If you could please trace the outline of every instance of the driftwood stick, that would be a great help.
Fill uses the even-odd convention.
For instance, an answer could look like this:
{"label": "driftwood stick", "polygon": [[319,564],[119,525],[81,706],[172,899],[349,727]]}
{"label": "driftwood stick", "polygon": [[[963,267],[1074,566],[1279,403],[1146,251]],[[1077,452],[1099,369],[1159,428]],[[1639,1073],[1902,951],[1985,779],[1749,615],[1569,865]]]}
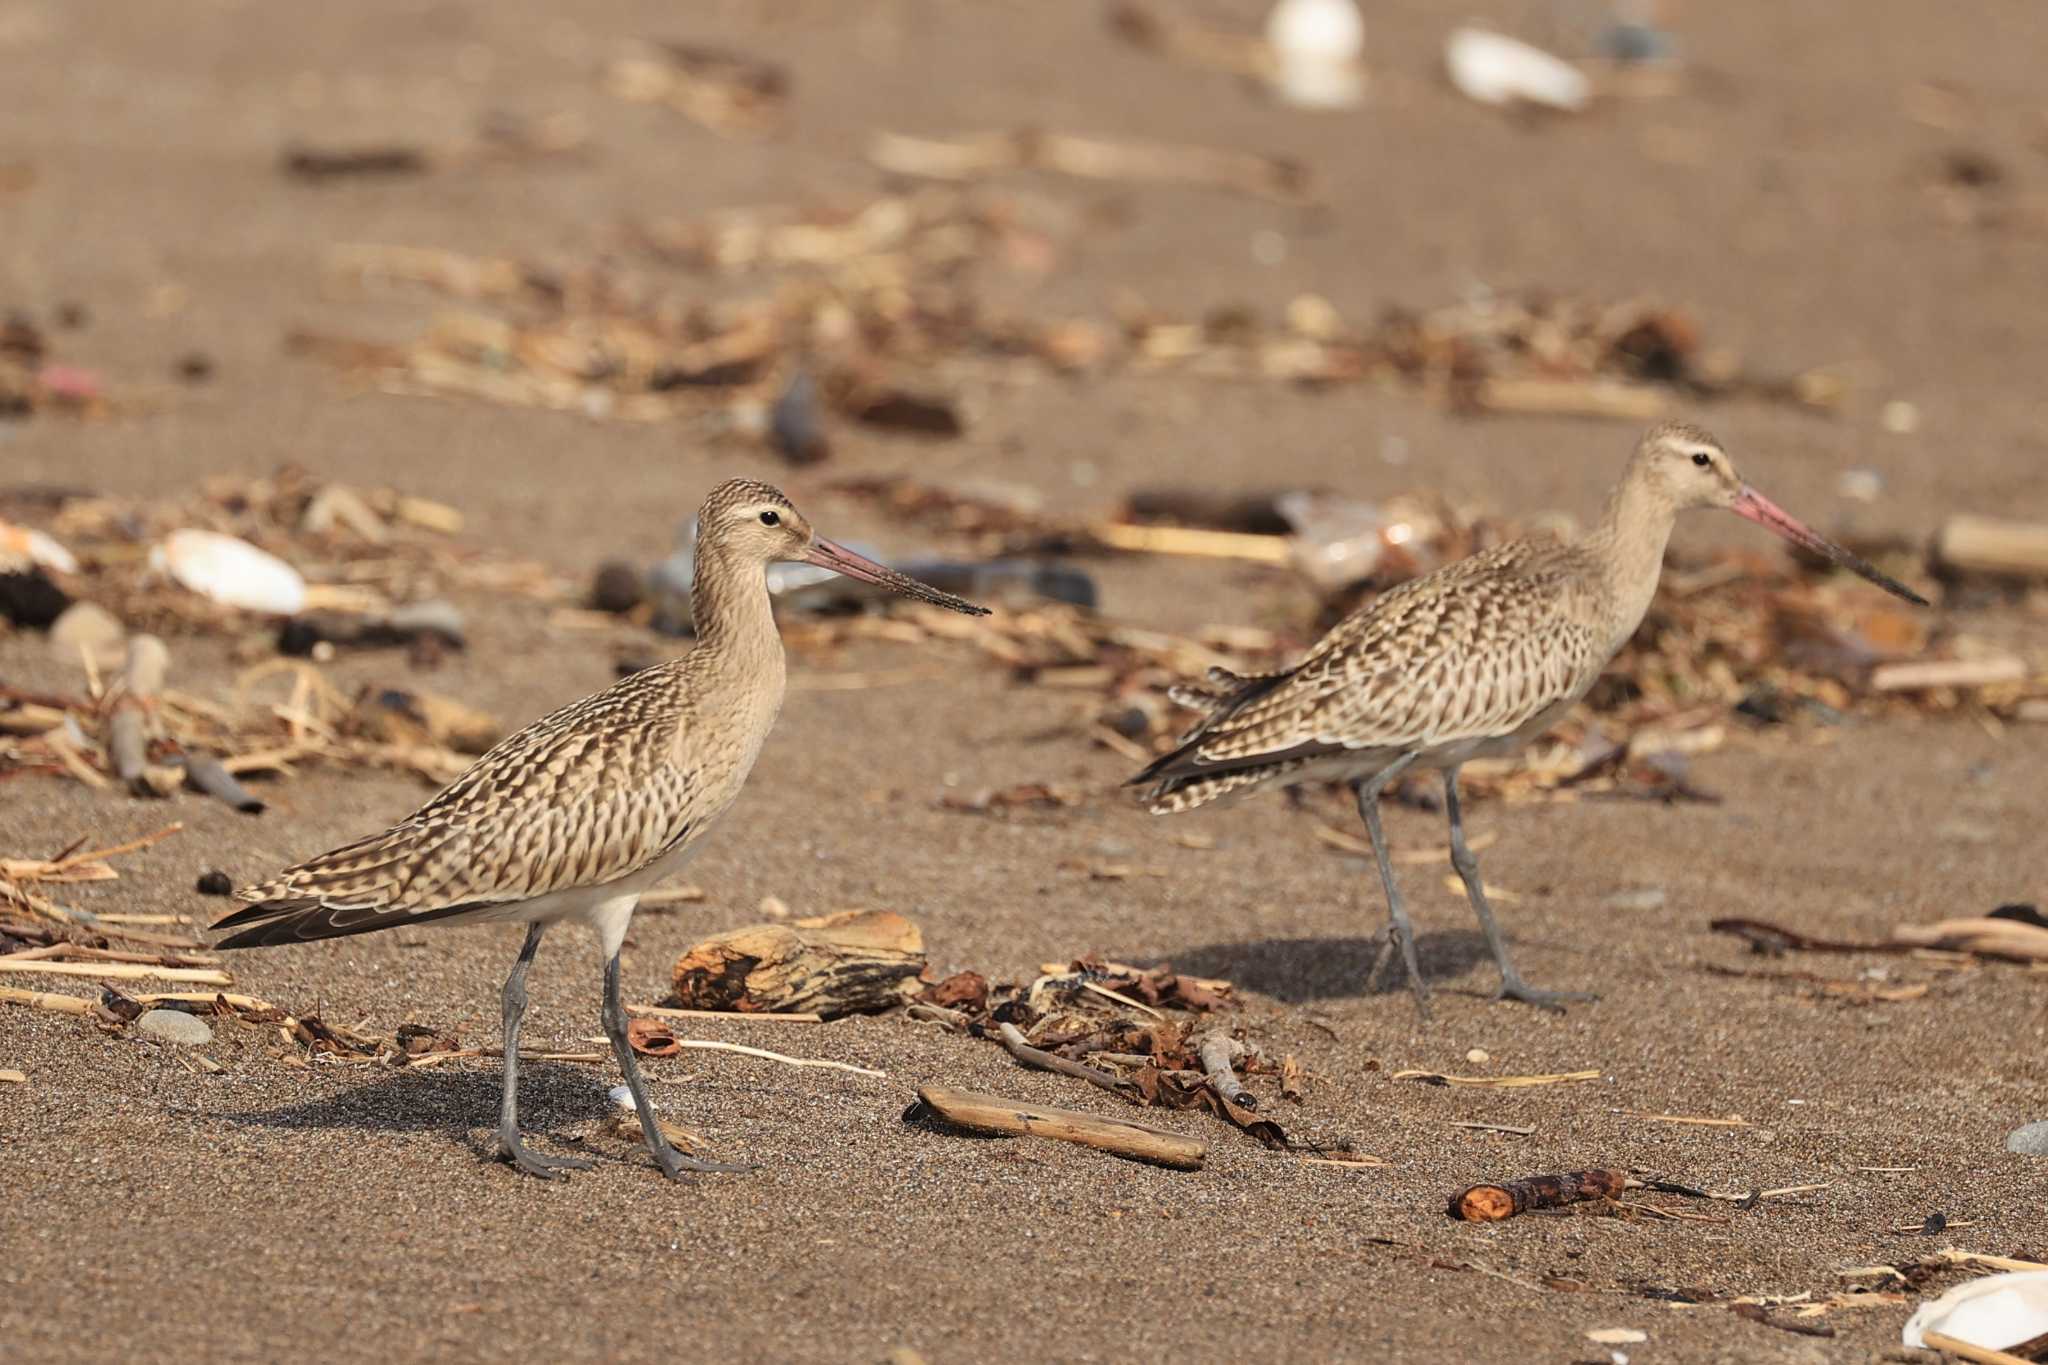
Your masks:
{"label": "driftwood stick", "polygon": [[1938,532],[1933,549],[1938,564],[1953,570],[2026,577],[2048,577],[2048,525],[1969,515],[1953,515]]}
{"label": "driftwood stick", "polygon": [[1130,1083],[1108,1073],[1030,1046],[1020,1031],[1013,1024],[1001,1023],[998,1029],[999,1040],[1012,1057],[1027,1067],[1049,1071],[1079,1079],[1111,1092],[1128,1096],[1131,1092]]}
{"label": "driftwood stick", "polygon": [[1224,1099],[1245,1109],[1257,1110],[1257,1098],[1243,1084],[1233,1069],[1233,1063],[1248,1053],[1244,1044],[1223,1031],[1211,1031],[1198,1042],[1197,1054],[1208,1082]]}
{"label": "driftwood stick", "polygon": [[1533,1210],[1559,1208],[1573,1203],[1615,1198],[1627,1187],[1628,1179],[1624,1171],[1605,1169],[1538,1175],[1499,1184],[1474,1185],[1452,1196],[1448,1208],[1449,1216],[1467,1221],[1498,1221]]}
{"label": "driftwood stick", "polygon": [[89,1014],[96,1002],[90,998],[54,992],[43,992],[0,987],[0,1003],[18,1004],[51,1012],[81,1015]]}
{"label": "driftwood stick", "polygon": [[120,963],[62,962],[36,961],[21,962],[0,959],[0,970],[41,974],[79,976],[107,979],[158,979],[196,984],[225,986],[233,983],[228,973],[212,969],[165,967]]}
{"label": "driftwood stick", "polygon": [[1927,1348],[1981,1365],[2030,1365],[2029,1358],[1996,1349],[1982,1347],[1937,1331],[1929,1330],[1922,1333],[1921,1341]]}
{"label": "driftwood stick", "polygon": [[1206,1157],[1206,1144],[1163,1129],[1125,1119],[1014,1102],[1001,1097],[929,1086],[919,1089],[917,1102],[904,1116],[910,1122],[929,1117],[970,1132],[1010,1136],[1032,1135],[1077,1143],[1131,1159],[1186,1170],[1200,1169]]}

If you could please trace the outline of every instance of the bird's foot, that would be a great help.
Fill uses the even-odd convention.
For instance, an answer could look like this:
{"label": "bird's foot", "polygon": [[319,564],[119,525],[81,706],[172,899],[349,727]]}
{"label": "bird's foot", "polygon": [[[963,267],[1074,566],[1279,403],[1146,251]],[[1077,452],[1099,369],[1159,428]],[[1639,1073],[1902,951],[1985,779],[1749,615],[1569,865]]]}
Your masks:
{"label": "bird's foot", "polygon": [[508,1163],[521,1173],[541,1179],[556,1180],[565,1179],[569,1171],[593,1169],[595,1162],[587,1158],[551,1156],[533,1152],[516,1136],[501,1133],[498,1137],[493,1157]]}
{"label": "bird's foot", "polygon": [[1506,975],[1492,997],[1495,1001],[1513,1000],[1561,1014],[1565,1012],[1565,1005],[1572,1003],[1590,1003],[1598,1000],[1598,995],[1588,992],[1554,991],[1533,987],[1516,975]]}
{"label": "bird's foot", "polygon": [[688,1173],[709,1174],[745,1173],[757,1169],[753,1163],[720,1163],[687,1156],[665,1144],[651,1153],[664,1176],[672,1180],[680,1180]]}
{"label": "bird's foot", "polygon": [[1425,1024],[1433,1019],[1429,1002],[1430,990],[1420,971],[1411,933],[1406,932],[1400,923],[1391,921],[1379,936],[1380,943],[1366,981],[1367,993],[1375,990],[1387,964],[1398,955],[1407,970],[1420,1018]]}

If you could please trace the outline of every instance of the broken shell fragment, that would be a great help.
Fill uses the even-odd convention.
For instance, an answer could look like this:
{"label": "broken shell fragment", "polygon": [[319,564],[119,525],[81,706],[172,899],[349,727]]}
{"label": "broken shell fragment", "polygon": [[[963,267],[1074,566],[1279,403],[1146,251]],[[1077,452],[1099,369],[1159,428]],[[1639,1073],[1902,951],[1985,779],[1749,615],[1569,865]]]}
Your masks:
{"label": "broken shell fragment", "polygon": [[289,564],[247,542],[225,534],[195,529],[183,529],[173,532],[151,552],[150,566],[192,591],[224,605],[272,614],[294,615],[306,608],[307,588],[303,577]]}
{"label": "broken shell fragment", "polygon": [[1931,1334],[1991,1351],[2003,1351],[2048,1334],[2048,1270],[1997,1273],[1965,1283],[1924,1304],[1911,1317],[1903,1330],[1903,1344],[1913,1348],[1940,1349],[1939,1345],[1926,1339]]}
{"label": "broken shell fragment", "polygon": [[1521,41],[1483,29],[1462,27],[1453,32],[1446,45],[1446,65],[1450,79],[1461,92],[1475,101],[1495,105],[1530,103],[1573,112],[1583,109],[1590,99],[1590,83],[1583,73],[1563,60]]}
{"label": "broken shell fragment", "polygon": [[1265,33],[1274,58],[1272,82],[1275,94],[1284,102],[1306,108],[1342,108],[1358,104],[1363,93],[1364,73],[1361,61],[1364,44],[1364,24],[1355,0],[1279,0],[1268,20]]}

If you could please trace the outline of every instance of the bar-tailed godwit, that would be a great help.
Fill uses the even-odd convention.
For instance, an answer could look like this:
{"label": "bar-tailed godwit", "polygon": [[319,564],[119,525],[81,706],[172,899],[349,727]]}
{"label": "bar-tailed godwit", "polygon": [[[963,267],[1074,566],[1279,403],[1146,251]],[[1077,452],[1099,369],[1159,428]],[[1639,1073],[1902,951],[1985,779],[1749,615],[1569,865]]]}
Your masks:
{"label": "bar-tailed godwit", "polygon": [[1924,599],[1792,517],[1740,479],[1719,442],[1697,427],[1666,423],[1644,435],[1597,525],[1574,541],[1527,539],[1500,545],[1383,593],[1334,627],[1293,668],[1253,678],[1214,672],[1206,686],[1177,689],[1176,699],[1206,713],[1177,746],[1130,780],[1151,787],[1149,806],[1156,814],[1182,811],[1265,786],[1334,779],[1351,783],[1377,859],[1390,913],[1387,945],[1398,947],[1425,1018],[1428,994],[1416,961],[1412,926],[1392,872],[1376,804],[1383,788],[1408,771],[1438,769],[1443,775],[1451,854],[1502,978],[1498,996],[1552,1008],[1588,996],[1533,988],[1517,973],[1485,895],[1478,865],[1464,838],[1458,792],[1458,767],[1472,758],[1513,753],[1549,729],[1579,700],[1638,627],[1654,597],[1673,520],[1683,511],[1718,507],[1743,516],[1921,606]]}
{"label": "bar-tailed godwit", "polygon": [[453,783],[397,825],[296,865],[240,894],[251,903],[213,926],[236,929],[222,949],[288,944],[408,925],[514,921],[530,926],[503,993],[503,1093],[496,1154],[524,1173],[547,1177],[592,1164],[588,1160],[541,1155],[524,1145],[517,1123],[518,1032],[526,1002],[525,975],[548,925],[576,919],[595,928],[604,960],[603,1021],[656,1163],[664,1173],[746,1169],[695,1160],[679,1153],[662,1137],[629,1042],[620,989],[620,948],[642,892],[683,865],[739,794],[776,719],[785,691],[785,661],[764,576],[774,561],[806,562],[971,615],[986,610],[904,576],[819,536],[779,490],[763,483],[733,479],[714,489],[700,509],[692,594],[697,640],[691,651],[554,712],[496,745]]}

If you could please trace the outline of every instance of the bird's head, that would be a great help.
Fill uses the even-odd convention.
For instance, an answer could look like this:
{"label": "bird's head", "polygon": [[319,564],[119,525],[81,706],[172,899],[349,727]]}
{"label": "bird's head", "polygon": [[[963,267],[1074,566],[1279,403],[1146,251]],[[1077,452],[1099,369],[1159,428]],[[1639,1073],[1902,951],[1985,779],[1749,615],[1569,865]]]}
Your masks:
{"label": "bird's head", "polygon": [[734,560],[761,565],[779,561],[805,563],[966,614],[987,615],[987,609],[913,579],[819,535],[779,488],[755,480],[731,479],[713,489],[698,513],[698,554],[717,553]]}
{"label": "bird's head", "polygon": [[1816,532],[1749,485],[1737,473],[1722,444],[1704,429],[1682,423],[1664,423],[1650,429],[1639,442],[1628,477],[1641,483],[1674,512],[1698,509],[1723,509],[1763,526],[1785,539],[1854,572],[1896,596],[1919,605],[1928,605],[1924,599],[1852,552]]}

